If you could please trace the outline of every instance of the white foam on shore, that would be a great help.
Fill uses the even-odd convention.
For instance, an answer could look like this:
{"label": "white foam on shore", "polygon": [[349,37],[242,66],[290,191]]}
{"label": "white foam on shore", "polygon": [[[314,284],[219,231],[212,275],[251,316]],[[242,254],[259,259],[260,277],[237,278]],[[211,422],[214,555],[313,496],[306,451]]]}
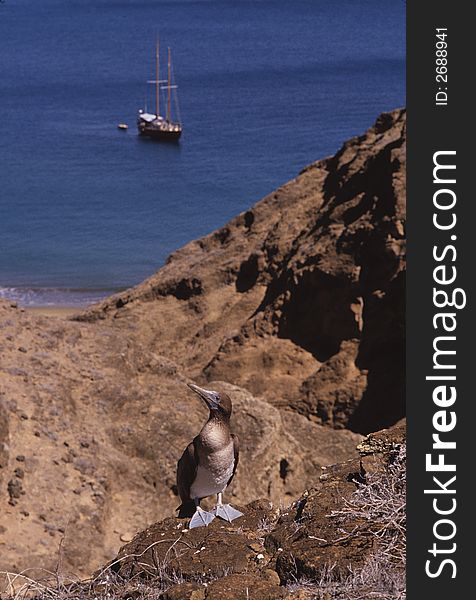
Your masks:
{"label": "white foam on shore", "polygon": [[24,307],[62,307],[81,308],[97,302],[114,293],[120,290],[106,289],[82,289],[60,288],[32,288],[10,287],[0,287],[0,299],[4,299],[15,302]]}

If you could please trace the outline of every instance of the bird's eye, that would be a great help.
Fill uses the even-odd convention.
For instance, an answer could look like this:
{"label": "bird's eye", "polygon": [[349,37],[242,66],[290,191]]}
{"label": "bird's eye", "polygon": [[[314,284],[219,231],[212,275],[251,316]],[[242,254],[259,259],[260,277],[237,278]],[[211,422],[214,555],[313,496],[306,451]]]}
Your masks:
{"label": "bird's eye", "polygon": [[214,396],[214,400],[218,403],[220,403],[220,397],[218,393],[215,393]]}

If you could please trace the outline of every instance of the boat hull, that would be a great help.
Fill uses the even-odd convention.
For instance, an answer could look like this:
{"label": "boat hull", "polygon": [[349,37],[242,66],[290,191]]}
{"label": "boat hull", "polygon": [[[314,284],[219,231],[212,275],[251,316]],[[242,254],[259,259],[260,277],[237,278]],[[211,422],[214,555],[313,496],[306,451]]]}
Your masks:
{"label": "boat hull", "polygon": [[181,129],[175,130],[170,130],[161,128],[140,122],[139,121],[138,126],[139,135],[151,138],[160,141],[178,141],[181,135],[182,131]]}

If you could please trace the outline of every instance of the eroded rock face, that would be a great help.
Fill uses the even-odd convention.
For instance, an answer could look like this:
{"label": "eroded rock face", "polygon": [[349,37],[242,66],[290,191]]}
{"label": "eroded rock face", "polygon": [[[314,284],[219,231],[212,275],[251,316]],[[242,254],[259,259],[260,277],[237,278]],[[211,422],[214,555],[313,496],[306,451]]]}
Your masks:
{"label": "eroded rock face", "polygon": [[[384,471],[394,459],[395,451],[405,444],[405,427],[403,423],[390,430],[384,430],[368,437],[358,447],[360,456],[325,469],[315,486],[306,491],[290,510],[281,516],[275,528],[266,538],[266,549],[271,553],[281,548],[276,561],[276,569],[282,582],[292,581],[298,576],[318,581],[326,567],[333,565],[333,574],[344,579],[351,566],[355,571],[361,568],[378,547],[378,537],[370,533],[380,527],[371,520],[367,521],[357,516],[348,518],[343,529],[332,515],[345,507],[358,485],[367,483],[373,474]],[[396,566],[404,572],[404,561]],[[406,509],[403,501],[400,509]]]}
{"label": "eroded rock face", "polygon": [[3,481],[4,477],[5,469],[8,463],[9,453],[9,437],[8,432],[9,432],[7,412],[4,402],[0,397],[0,485],[3,485]]}
{"label": "eroded rock face", "polygon": [[225,380],[247,389],[277,406],[288,406],[318,423],[364,433],[396,423],[404,414],[405,163],[405,110],[381,115],[374,126],[363,135],[349,140],[335,156],[310,165],[297,177],[213,234],[191,243],[170,256],[166,265],[146,282],[87,311],[77,318],[91,322],[106,319],[131,328],[131,336],[138,336],[148,348],[171,348],[172,357],[188,374],[201,381]]}

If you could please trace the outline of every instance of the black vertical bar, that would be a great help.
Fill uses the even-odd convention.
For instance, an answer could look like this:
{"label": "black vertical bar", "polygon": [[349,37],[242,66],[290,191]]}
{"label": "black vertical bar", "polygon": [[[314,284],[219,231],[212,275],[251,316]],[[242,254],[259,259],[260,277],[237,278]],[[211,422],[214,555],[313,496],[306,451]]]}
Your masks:
{"label": "black vertical bar", "polygon": [[[408,599],[420,599],[425,592],[433,600],[473,597],[475,510],[476,502],[472,489],[476,484],[472,460],[476,453],[476,435],[473,431],[476,397],[472,375],[476,373],[474,342],[475,326],[474,307],[475,249],[476,233],[473,221],[476,203],[476,191],[470,188],[471,173],[476,171],[473,148],[474,108],[470,100],[475,75],[473,22],[467,3],[436,0],[428,3],[409,0],[407,4],[407,82],[408,134],[407,193],[408,217],[407,376],[408,451]],[[457,288],[456,301],[461,305],[466,294],[467,304],[465,308],[435,307],[433,289],[446,291],[449,298]],[[437,406],[433,398],[434,389],[441,385],[454,386],[457,396],[453,405]],[[434,369],[434,340],[439,336],[455,336],[456,340],[439,340],[437,347],[456,351],[455,355],[440,355],[437,362],[457,368]],[[456,466],[456,471],[435,472],[425,466],[427,453],[434,464],[442,454],[445,464]],[[456,441],[456,449],[433,449],[433,434],[439,434],[442,441]],[[441,169],[433,175],[435,152],[451,152],[456,154],[440,154],[437,160],[457,169]],[[446,325],[457,323],[455,332],[444,331],[443,318],[434,319],[437,313],[448,313]],[[444,53],[437,54],[437,41],[447,42],[446,64],[438,60]],[[456,197],[455,208],[444,210],[435,207],[435,192],[437,204],[451,204],[452,197]],[[433,218],[442,226],[452,223],[454,213],[457,220],[454,228],[445,230],[436,228]],[[427,376],[455,376],[456,380],[426,380]],[[455,428],[441,434],[435,426],[450,428],[454,416],[457,420]],[[435,278],[449,280],[456,273],[454,283],[436,283]],[[449,511],[456,506],[455,511],[444,515],[435,511]],[[440,294],[436,300],[443,304],[444,295]],[[442,492],[424,494],[426,490]],[[456,481],[447,484],[455,474]]]}

